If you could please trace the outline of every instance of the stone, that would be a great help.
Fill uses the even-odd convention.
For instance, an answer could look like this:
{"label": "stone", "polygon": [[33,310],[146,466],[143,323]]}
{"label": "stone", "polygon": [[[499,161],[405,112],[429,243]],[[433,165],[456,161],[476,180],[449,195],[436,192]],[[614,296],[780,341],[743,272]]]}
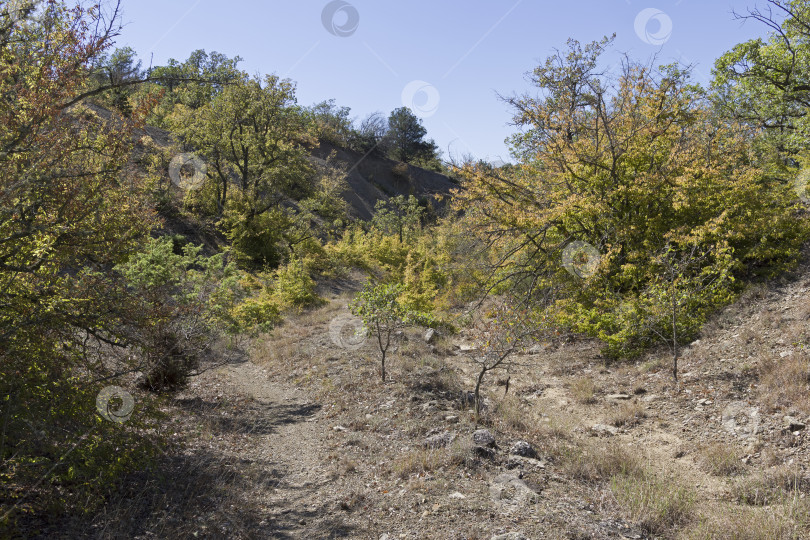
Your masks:
{"label": "stone", "polygon": [[595,424],[591,429],[595,434],[599,435],[603,435],[610,436],[617,435],[619,431],[616,427],[604,424]]}
{"label": "stone", "polygon": [[527,537],[521,533],[516,532],[503,533],[505,534],[494,535],[490,540],[528,540],[528,537]]}
{"label": "stone", "polygon": [[783,424],[789,431],[794,432],[802,430],[807,426],[802,422],[795,418],[795,417],[787,415],[783,417]]}
{"label": "stone", "polygon": [[445,421],[446,421],[449,423],[458,423],[459,421],[459,417],[455,415],[449,415],[445,417]]}
{"label": "stone", "polygon": [[510,449],[509,454],[514,455],[530,458],[537,458],[537,451],[533,448],[531,444],[525,441],[516,441]]}
{"label": "stone", "polygon": [[466,499],[466,496],[459,492],[455,492],[451,494],[450,493],[449,498],[454,499]]}
{"label": "stone", "polygon": [[509,505],[533,504],[539,501],[538,492],[530,486],[518,476],[513,473],[502,473],[496,477],[490,485],[490,495],[494,503]]}
{"label": "stone", "polygon": [[631,399],[631,396],[627,394],[623,394],[619,393],[621,394],[611,394],[606,396],[607,399],[612,400],[627,400]]}
{"label": "stone", "polygon": [[343,432],[347,431],[347,427],[346,429],[345,427],[340,425],[337,425],[332,428],[334,431]]}
{"label": "stone", "polygon": [[435,330],[431,328],[425,332],[424,337],[424,341],[429,344],[434,340],[435,334]]}
{"label": "stone", "polygon": [[479,429],[473,433],[473,442],[477,445],[487,447],[493,447],[497,444],[495,438],[489,430],[483,429]]}
{"label": "stone", "polygon": [[455,438],[455,434],[448,431],[443,432],[429,437],[427,437],[423,443],[423,446],[430,448],[441,448],[446,446],[452,442]]}

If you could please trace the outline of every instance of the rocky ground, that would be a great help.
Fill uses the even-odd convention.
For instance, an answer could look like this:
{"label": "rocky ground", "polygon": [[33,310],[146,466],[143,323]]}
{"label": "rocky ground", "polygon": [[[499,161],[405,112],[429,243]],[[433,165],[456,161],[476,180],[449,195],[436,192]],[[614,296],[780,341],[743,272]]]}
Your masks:
{"label": "rocky ground", "polygon": [[466,397],[473,384],[475,351],[466,335],[445,336],[412,329],[399,337],[385,384],[378,378],[373,341],[353,341],[345,294],[336,291],[327,307],[296,317],[255,343],[249,360],[202,373],[170,403],[183,453],[167,455],[159,471],[139,477],[86,528],[87,536],[145,538],[485,538],[810,538],[807,422],[810,411],[810,273],[806,264],[790,280],[753,290],[718,316],[682,354],[679,382],[673,380],[666,350],[635,363],[606,365],[592,341],[540,345],[521,357],[509,375],[508,391],[502,374],[493,374],[485,388],[487,407],[478,423]]}

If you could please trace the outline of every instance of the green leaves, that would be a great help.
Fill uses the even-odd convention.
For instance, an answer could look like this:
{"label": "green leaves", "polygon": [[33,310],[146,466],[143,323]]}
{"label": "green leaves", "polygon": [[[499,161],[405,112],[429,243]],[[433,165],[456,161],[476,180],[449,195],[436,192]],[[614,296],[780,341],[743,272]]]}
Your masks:
{"label": "green leaves", "polygon": [[[472,163],[463,169],[466,181],[453,204],[471,220],[495,256],[489,287],[494,291],[524,291],[538,310],[544,310],[563,325],[605,340],[612,356],[633,356],[656,339],[666,321],[658,304],[681,304],[699,320],[731,299],[739,286],[734,280],[755,271],[775,272],[791,264],[809,233],[807,223],[795,218],[795,202],[784,179],[775,176],[755,157],[755,134],[747,125],[720,117],[704,91],[690,82],[688,71],[672,66],[654,67],[628,61],[618,73],[603,73],[598,67],[608,39],[583,47],[571,40],[568,51],[556,54],[533,72],[540,97],[531,94],[510,99],[523,130],[513,140],[514,154],[522,157],[521,166],[512,170],[496,170]],[[574,242],[588,243],[601,254],[596,273],[584,280],[565,271],[562,254]],[[677,261],[695,250],[702,256],[675,270],[676,279],[667,273],[659,255],[667,251]],[[696,325],[678,316],[670,334],[693,333]]]}

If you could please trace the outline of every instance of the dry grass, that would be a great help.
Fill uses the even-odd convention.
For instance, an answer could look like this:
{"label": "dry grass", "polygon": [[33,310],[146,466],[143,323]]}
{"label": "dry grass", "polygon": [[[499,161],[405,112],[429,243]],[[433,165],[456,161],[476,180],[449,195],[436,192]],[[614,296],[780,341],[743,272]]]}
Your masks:
{"label": "dry grass", "polygon": [[575,401],[582,404],[592,404],[596,402],[596,386],[592,378],[588,377],[579,377],[572,381],[569,387],[572,396]]}
{"label": "dry grass", "polygon": [[648,416],[643,406],[637,402],[629,402],[614,407],[608,415],[607,422],[616,427],[631,427],[640,424],[643,419]]}
{"label": "dry grass", "polygon": [[716,443],[701,449],[698,461],[702,469],[708,473],[717,476],[730,476],[740,474],[745,471],[745,467],[738,457],[737,452],[733,447],[723,443]]}
{"label": "dry grass", "polygon": [[404,480],[415,476],[419,477],[439,471],[447,471],[453,469],[472,466],[474,462],[471,441],[457,439],[446,447],[437,449],[423,448],[412,449],[401,454],[394,459],[390,466],[390,473],[396,477]]}
{"label": "dry grass", "polygon": [[578,480],[588,483],[597,483],[608,480],[613,477],[619,475],[630,477],[635,477],[642,473],[643,469],[642,460],[627,447],[618,443],[611,443],[605,444],[593,443],[577,448],[569,449],[569,453],[563,456],[563,470],[570,476]]}
{"label": "dry grass", "polygon": [[636,522],[648,533],[656,535],[670,533],[674,530],[682,527],[694,519],[696,495],[693,491],[683,486],[675,485],[670,481],[659,478],[652,472],[648,470],[634,476],[618,475],[611,480],[611,490],[617,502],[630,519]]}
{"label": "dry grass", "polygon": [[512,430],[516,430],[525,434],[529,434],[537,430],[537,423],[521,403],[519,398],[510,395],[498,400],[495,405],[493,412],[498,419],[505,424],[506,428]]}
{"label": "dry grass", "polygon": [[761,508],[742,507],[734,504],[728,504],[713,510],[706,515],[702,515],[697,524],[682,533],[679,537],[685,540],[754,540],[797,539],[805,537],[808,510],[807,503],[799,499],[791,499],[773,507]]}
{"label": "dry grass", "polygon": [[748,505],[759,506],[770,505],[794,496],[808,489],[808,480],[803,476],[803,472],[799,469],[787,466],[780,466],[739,481],[734,485],[732,492],[735,499]]}
{"label": "dry grass", "polygon": [[806,351],[794,351],[791,356],[782,358],[777,354],[770,353],[760,365],[760,401],[772,410],[796,409],[806,414],[810,411],[810,354]]}

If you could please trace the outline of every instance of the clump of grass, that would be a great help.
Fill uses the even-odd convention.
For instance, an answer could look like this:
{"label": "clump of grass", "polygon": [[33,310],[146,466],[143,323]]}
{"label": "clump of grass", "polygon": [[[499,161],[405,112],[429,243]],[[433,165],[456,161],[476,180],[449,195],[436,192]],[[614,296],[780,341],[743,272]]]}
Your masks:
{"label": "clump of grass", "polygon": [[647,417],[646,411],[640,403],[634,402],[629,402],[614,408],[610,413],[608,419],[608,423],[616,427],[631,427],[640,424],[642,420]]}
{"label": "clump of grass", "polygon": [[641,474],[634,476],[620,474],[613,477],[611,481],[611,491],[630,519],[640,524],[646,533],[655,535],[667,533],[682,527],[694,519],[696,494],[684,486],[674,485],[671,481],[659,478],[652,471],[648,470]]}
{"label": "clump of grass", "polygon": [[596,386],[593,380],[589,377],[580,377],[573,380],[570,385],[570,391],[574,400],[582,404],[592,404],[596,402]]}
{"label": "clump of grass", "polygon": [[740,480],[733,486],[732,493],[735,499],[748,505],[759,506],[770,505],[784,500],[808,488],[808,482],[804,477],[801,470],[785,466],[781,466],[754,476]]}
{"label": "clump of grass", "polygon": [[691,528],[679,536],[685,540],[762,540],[803,538],[806,533],[808,509],[805,500],[793,498],[772,507],[762,507],[758,508],[742,507],[735,504],[727,504],[703,517]]}
{"label": "clump of grass", "polygon": [[606,444],[592,444],[582,448],[571,450],[568,454],[563,456],[563,468],[571,476],[579,480],[590,483],[596,483],[608,480],[612,477],[619,475],[630,477],[636,477],[644,471],[641,459],[627,447],[618,443],[610,443]]}
{"label": "clump of grass", "polygon": [[430,449],[418,448],[407,452],[397,457],[391,465],[391,472],[396,476],[402,479],[406,479],[413,475],[423,473],[429,473],[438,469],[446,462],[446,450],[442,449]]}
{"label": "clump of grass", "polygon": [[699,462],[701,468],[710,474],[717,476],[731,476],[740,474],[746,470],[743,464],[739,459],[736,452],[733,447],[723,443],[716,443],[702,449],[700,453]]}
{"label": "clump of grass", "polygon": [[495,416],[504,423],[507,427],[524,433],[536,431],[536,423],[531,421],[531,417],[528,412],[522,405],[519,398],[512,396],[506,396],[497,402],[493,411]]}
{"label": "clump of grass", "polygon": [[810,353],[806,351],[794,351],[792,355],[782,358],[769,350],[766,359],[760,363],[760,401],[773,410],[793,408],[803,411],[810,411],[810,358]]}

